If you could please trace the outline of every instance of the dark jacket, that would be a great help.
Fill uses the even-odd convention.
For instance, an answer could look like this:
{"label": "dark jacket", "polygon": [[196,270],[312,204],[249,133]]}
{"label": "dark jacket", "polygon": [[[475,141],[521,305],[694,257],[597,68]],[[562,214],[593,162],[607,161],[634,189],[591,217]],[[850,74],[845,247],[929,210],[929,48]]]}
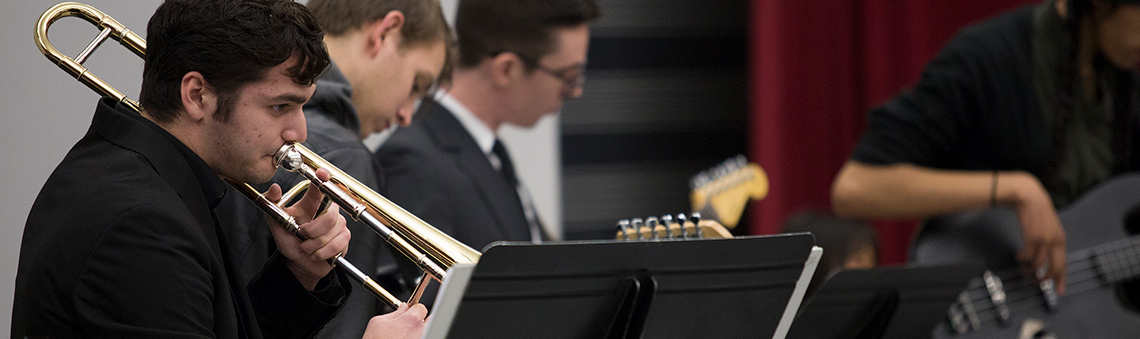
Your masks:
{"label": "dark jacket", "polygon": [[474,139],[452,114],[433,100],[425,99],[409,127],[399,129],[381,146],[376,155],[383,165],[388,183],[388,198],[408,211],[463,243],[478,250],[495,241],[531,241],[529,227],[516,190],[491,164]]}
{"label": "dark jacket", "polygon": [[307,292],[286,268],[282,256],[275,255],[247,288],[240,272],[236,272],[223,225],[216,222],[212,209],[223,195],[234,194],[201,159],[167,132],[109,98],[100,101],[89,132],[74,146],[46,182],[30,212],[23,239],[16,283],[12,336],[84,337],[245,338],[280,337],[305,337],[316,331],[336,310],[347,291],[339,282],[347,278],[332,273],[318,284],[317,292]]}

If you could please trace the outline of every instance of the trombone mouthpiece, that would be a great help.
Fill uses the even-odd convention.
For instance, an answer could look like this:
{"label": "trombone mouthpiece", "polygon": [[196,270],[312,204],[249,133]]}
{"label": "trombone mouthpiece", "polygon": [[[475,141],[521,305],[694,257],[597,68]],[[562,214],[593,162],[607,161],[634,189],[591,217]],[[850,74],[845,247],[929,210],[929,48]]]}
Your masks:
{"label": "trombone mouthpiece", "polygon": [[301,154],[295,150],[292,143],[287,143],[281,146],[275,155],[274,161],[277,166],[291,172],[296,172],[303,163]]}

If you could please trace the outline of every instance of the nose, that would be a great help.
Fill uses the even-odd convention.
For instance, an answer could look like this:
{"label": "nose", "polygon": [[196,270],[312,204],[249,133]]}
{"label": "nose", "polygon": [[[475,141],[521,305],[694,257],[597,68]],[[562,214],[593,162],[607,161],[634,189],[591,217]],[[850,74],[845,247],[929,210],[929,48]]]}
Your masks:
{"label": "nose", "polygon": [[305,116],[299,108],[294,114],[290,114],[284,121],[285,125],[282,131],[281,136],[284,140],[289,141],[304,142],[307,138],[307,130]]}
{"label": "nose", "polygon": [[570,98],[576,98],[574,99],[581,97],[583,94],[583,86],[579,85],[573,88],[570,94]]}

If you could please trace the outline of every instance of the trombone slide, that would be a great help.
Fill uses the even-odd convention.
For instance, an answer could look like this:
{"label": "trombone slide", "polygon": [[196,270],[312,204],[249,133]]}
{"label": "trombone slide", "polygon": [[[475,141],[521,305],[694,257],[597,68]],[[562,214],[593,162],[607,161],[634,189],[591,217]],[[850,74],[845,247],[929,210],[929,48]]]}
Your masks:
{"label": "trombone slide", "polygon": [[[276,204],[271,202],[249,184],[234,181],[227,179],[229,183],[251,200],[265,213],[286,229],[302,240],[308,239],[300,232],[300,228],[295,219]],[[330,265],[343,269],[355,280],[368,289],[373,295],[393,308],[397,308],[404,303],[384,289],[366,274],[357,268],[341,255],[338,255],[334,258],[327,259]]]}

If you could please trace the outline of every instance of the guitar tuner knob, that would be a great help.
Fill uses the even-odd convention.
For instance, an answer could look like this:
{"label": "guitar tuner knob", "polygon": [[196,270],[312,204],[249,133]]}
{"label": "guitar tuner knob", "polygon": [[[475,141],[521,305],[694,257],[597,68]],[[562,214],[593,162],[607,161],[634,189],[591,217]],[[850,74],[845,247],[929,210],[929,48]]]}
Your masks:
{"label": "guitar tuner knob", "polygon": [[630,239],[629,234],[628,235],[630,225],[630,221],[626,219],[622,219],[617,222],[617,229],[623,239]]}
{"label": "guitar tuner knob", "polygon": [[645,222],[648,229],[651,234],[650,239],[659,239],[658,232],[657,234],[658,219],[652,216],[647,218]]}
{"label": "guitar tuner knob", "polygon": [[694,226],[695,236],[697,238],[703,238],[703,233],[701,227],[700,228],[701,214],[698,212],[694,212],[690,214],[690,218]]}
{"label": "guitar tuner knob", "polygon": [[679,213],[676,218],[677,221],[679,225],[681,232],[682,238],[689,238],[690,236],[688,230],[685,225],[687,220],[685,214],[683,213]]}
{"label": "guitar tuner knob", "polygon": [[675,238],[671,229],[674,222],[672,216],[667,214],[661,216],[660,220],[661,224],[665,227],[668,238]]}

